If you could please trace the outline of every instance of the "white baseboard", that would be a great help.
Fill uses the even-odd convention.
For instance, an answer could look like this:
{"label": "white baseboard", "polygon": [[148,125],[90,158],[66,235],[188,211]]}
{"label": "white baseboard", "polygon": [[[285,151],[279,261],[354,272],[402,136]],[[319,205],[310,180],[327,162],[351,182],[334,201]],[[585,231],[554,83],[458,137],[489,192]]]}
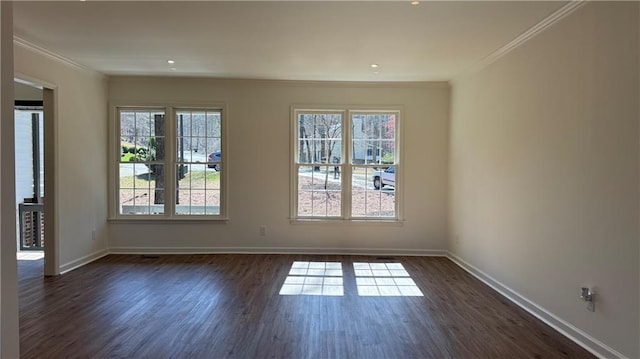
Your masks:
{"label": "white baseboard", "polygon": [[532,301],[513,290],[451,252],[447,252],[447,257],[463,269],[508,299],[512,302],[528,312],[591,353],[600,358],[616,358],[625,359],[626,357],[622,354],[564,320]]}
{"label": "white baseboard", "polygon": [[447,250],[431,250],[397,249],[363,248],[307,248],[285,247],[275,247],[271,248],[263,247],[111,247],[108,251],[112,254],[300,254],[347,255],[383,255],[387,256],[391,255],[406,256],[447,256]]}
{"label": "white baseboard", "polygon": [[60,274],[64,274],[83,266],[98,259],[110,254],[108,249],[105,249],[98,251],[67,263],[60,266]]}
{"label": "white baseboard", "polygon": [[361,255],[434,256],[447,257],[463,269],[514,303],[588,351],[600,358],[617,358],[626,359],[624,355],[560,318],[549,311],[503,284],[481,270],[449,251],[443,250],[389,249],[371,248],[312,248],[278,247],[271,248],[259,247],[110,247],[96,252],[65,264],[60,267],[60,274],[67,273],[105,256],[109,254],[286,254]]}

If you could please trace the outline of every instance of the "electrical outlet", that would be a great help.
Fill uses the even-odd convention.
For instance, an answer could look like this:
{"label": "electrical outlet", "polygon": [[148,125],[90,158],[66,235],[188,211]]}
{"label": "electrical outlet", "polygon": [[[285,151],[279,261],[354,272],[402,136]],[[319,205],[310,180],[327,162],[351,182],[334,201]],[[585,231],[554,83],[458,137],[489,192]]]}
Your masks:
{"label": "electrical outlet", "polygon": [[588,311],[595,312],[595,303],[596,295],[592,289],[588,287],[582,287],[581,290],[581,297],[580,295],[581,300],[587,303],[587,309]]}
{"label": "electrical outlet", "polygon": [[263,225],[259,227],[259,230],[260,236],[266,236],[267,234],[267,226]]}

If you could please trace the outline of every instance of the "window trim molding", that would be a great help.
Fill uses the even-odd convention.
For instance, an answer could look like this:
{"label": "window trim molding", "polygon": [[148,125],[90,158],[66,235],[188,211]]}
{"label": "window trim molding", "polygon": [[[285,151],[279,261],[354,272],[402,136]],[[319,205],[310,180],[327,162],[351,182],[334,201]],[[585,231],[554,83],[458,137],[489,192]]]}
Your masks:
{"label": "window trim molding", "polygon": [[[290,104],[290,113],[289,161],[290,169],[289,187],[290,191],[289,219],[292,224],[352,223],[370,224],[374,223],[381,224],[397,224],[402,225],[404,221],[404,198],[403,194],[404,180],[402,160],[404,153],[404,140],[403,125],[405,110],[403,105],[348,105]],[[342,113],[343,136],[341,149],[343,154],[351,155],[351,119],[352,114],[395,113],[397,117],[395,125],[396,139],[395,147],[396,155],[396,182],[398,184],[395,188],[395,217],[355,217],[351,216],[352,195],[351,181],[346,180],[341,183],[342,193],[342,213],[340,217],[299,217],[297,213],[298,207],[298,180],[296,152],[298,144],[296,140],[298,133],[297,114],[306,112],[331,113]],[[344,155],[342,164],[344,169],[342,176],[351,177],[351,160]]]}
{"label": "window trim molding", "polygon": [[221,102],[201,103],[175,102],[169,101],[165,102],[135,101],[114,101],[109,103],[108,148],[108,221],[127,223],[189,222],[228,223],[229,219],[228,207],[228,170],[222,171],[220,175],[220,215],[178,215],[174,214],[175,191],[175,185],[172,184],[170,190],[165,192],[165,212],[160,215],[123,215],[119,213],[119,169],[117,165],[120,154],[120,133],[119,114],[121,109],[132,110],[163,110],[167,121],[165,125],[166,151],[171,157],[165,158],[165,183],[173,183],[173,181],[166,181],[167,178],[175,178],[176,174],[175,166],[171,165],[177,163],[177,154],[175,150],[176,145],[174,141],[177,137],[175,125],[175,115],[177,111],[186,110],[219,110],[221,114],[221,150],[224,155],[224,169],[229,167],[227,144],[228,112],[226,103]]}

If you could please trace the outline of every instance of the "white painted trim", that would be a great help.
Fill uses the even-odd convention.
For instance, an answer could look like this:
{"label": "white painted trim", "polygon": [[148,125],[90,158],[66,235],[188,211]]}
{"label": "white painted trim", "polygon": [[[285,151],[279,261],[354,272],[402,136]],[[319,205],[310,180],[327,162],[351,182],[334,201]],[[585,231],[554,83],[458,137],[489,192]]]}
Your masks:
{"label": "white painted trim", "polygon": [[29,41],[14,35],[13,39],[14,45],[22,47],[28,50],[46,57],[50,59],[68,66],[74,67],[74,68],[103,77],[107,76],[106,75],[93,69],[89,67],[76,62],[71,59],[35,44]]}
{"label": "white painted trim", "polygon": [[54,90],[57,90],[57,85],[29,75],[20,72],[14,71],[14,81],[33,87],[40,88],[38,89],[42,90],[46,88]]}
{"label": "white painted trim", "polygon": [[456,79],[457,79],[478,71],[490,65],[506,55],[510,52],[519,47],[537,35],[541,33],[582,6],[590,0],[570,0],[563,6],[530,28],[508,43],[480,60],[458,74],[454,78],[451,82],[455,83]]}
{"label": "white painted trim", "polygon": [[[366,105],[290,104],[291,127],[290,140],[290,206],[290,220],[292,224],[301,223],[314,223],[329,222],[334,223],[367,222],[404,223],[403,171],[402,158],[403,154],[402,150],[404,141],[402,127],[405,109],[405,105]],[[352,149],[353,136],[351,132],[353,116],[361,114],[395,114],[396,118],[395,127],[395,153],[396,181],[401,184],[395,187],[395,198],[394,205],[395,217],[354,217],[351,209],[352,193],[351,181],[353,165],[350,160],[354,155]],[[340,135],[341,141],[342,173],[340,177],[342,199],[341,208],[341,215],[333,217],[298,217],[298,204],[299,188],[298,184],[299,168],[303,167],[316,166],[310,163],[299,163],[297,158],[299,150],[299,131],[298,114],[316,114],[314,113],[340,115],[342,130]]]}
{"label": "white painted trim", "polygon": [[60,212],[59,207],[60,179],[60,166],[57,165],[59,157],[59,94],[57,89],[44,87],[42,91],[43,97],[44,133],[44,178],[47,188],[46,201],[44,205],[44,209],[47,214],[44,219],[45,223],[45,227],[44,234],[47,239],[47,245],[45,246],[44,271],[44,275],[59,275],[60,241]]}
{"label": "white painted trim", "polygon": [[370,255],[401,256],[435,256],[442,257],[447,256],[447,250],[431,250],[397,249],[365,248],[313,248],[291,247],[184,247],[110,247],[109,254],[283,254],[336,255]]}
{"label": "white painted trim", "polygon": [[[229,186],[228,175],[230,171],[227,139],[228,135],[228,108],[226,102],[212,102],[208,104],[201,103],[165,102],[144,102],[132,105],[125,102],[115,101],[108,104],[108,142],[109,146],[108,157],[108,221],[116,222],[155,223],[161,222],[170,223],[182,222],[187,223],[201,222],[225,224],[229,222]],[[120,213],[119,208],[120,123],[119,118],[121,110],[133,111],[163,111],[165,118],[165,138],[177,138],[176,131],[176,112],[181,111],[201,110],[220,111],[221,119],[221,150],[224,155],[221,164],[225,168],[220,172],[221,190],[221,203],[218,215],[177,215],[173,213],[175,208],[171,205],[166,205],[164,214],[154,215],[129,215]],[[177,162],[176,156],[165,158],[164,163],[167,168],[166,178],[175,178],[174,168],[172,164]],[[176,153],[174,141],[167,141],[166,153]],[[165,198],[165,203],[174,203],[173,190],[166,189],[169,198]]]}
{"label": "white painted trim", "polygon": [[[347,87],[364,88],[409,88],[438,89],[443,88],[447,89],[451,87],[449,81],[365,81],[331,81],[309,80],[285,80],[220,77],[211,76],[206,74],[200,74],[196,77],[174,76],[170,77],[175,80],[204,81],[210,81],[215,82],[220,85],[230,85],[246,84],[266,86],[308,87],[307,86],[327,88],[333,88],[338,87],[343,88]],[[110,74],[109,79],[111,83],[123,80],[129,81],[134,80],[155,81],[165,81],[167,77],[160,74],[138,75],[114,74]]]}
{"label": "white painted trim", "polygon": [[160,255],[183,254],[287,254],[324,255],[370,255],[401,256],[423,256],[446,257],[463,269],[532,315],[599,358],[613,358],[628,359],[624,355],[564,320],[495,279],[491,276],[449,251],[443,250],[390,249],[370,248],[312,248],[278,247],[269,248],[263,247],[113,247],[108,250],[104,249],[61,266],[60,273],[64,274],[110,254],[156,254]]}
{"label": "white painted trim", "polygon": [[109,249],[103,249],[88,255],[82,257],[67,263],[60,266],[60,274],[64,274],[81,267],[92,262],[110,254]]}
{"label": "white painted trim", "polygon": [[2,175],[0,179],[0,249],[0,358],[16,358],[20,357],[19,312],[19,307],[16,252],[17,248],[16,234],[15,179],[15,124],[13,120],[14,92],[13,76],[14,72],[14,49],[11,41],[13,34],[13,2],[0,0],[0,166],[2,170]]}
{"label": "white painted trim", "polygon": [[457,265],[529,313],[545,323],[589,352],[600,358],[616,358],[625,359],[625,356],[597,339],[576,327],[529,299],[520,294],[492,277],[486,273],[449,251],[446,256]]}

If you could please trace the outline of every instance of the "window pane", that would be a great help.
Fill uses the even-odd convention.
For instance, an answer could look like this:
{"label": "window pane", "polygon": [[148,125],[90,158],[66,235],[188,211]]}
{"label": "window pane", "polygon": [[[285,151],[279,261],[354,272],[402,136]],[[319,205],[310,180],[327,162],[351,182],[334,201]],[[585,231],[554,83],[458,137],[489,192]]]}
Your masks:
{"label": "window pane", "polygon": [[360,140],[365,139],[365,120],[363,116],[361,115],[353,115],[351,119],[352,137],[353,140]]}
{"label": "window pane", "polygon": [[381,121],[379,115],[363,115],[365,120],[365,137],[368,139],[377,139],[381,138]]}
{"label": "window pane", "polygon": [[380,163],[385,164],[394,164],[398,161],[396,161],[395,152],[395,141],[392,141],[384,140],[380,142],[381,146],[381,152]]}
{"label": "window pane", "polygon": [[298,114],[298,126],[297,155],[299,163],[326,163],[331,162],[334,157],[341,158],[342,122],[342,114],[323,113],[312,113],[310,114]]}
{"label": "window pane", "polygon": [[139,162],[143,161],[154,160],[153,158],[149,158],[151,152],[155,153],[157,140],[155,134],[159,137],[164,137],[164,114],[160,111],[120,111],[120,145],[121,153],[120,162]]}
{"label": "window pane", "polygon": [[209,189],[208,190],[212,189],[219,190],[221,189],[220,174],[217,170],[208,167],[204,169],[206,173],[205,180],[205,189]]}
{"label": "window pane", "polygon": [[[164,210],[166,190],[175,193],[175,203],[170,203],[173,214],[202,214],[219,215],[221,192],[220,173],[222,166],[222,119],[220,110],[176,110],[175,127],[176,138],[167,138],[164,110],[154,110],[124,109],[119,111],[120,143],[119,172],[120,172],[118,214],[162,214]],[[165,184],[166,165],[175,166],[176,179]],[[174,141],[176,154],[167,153],[166,141]]]}
{"label": "window pane", "polygon": [[119,163],[119,213],[127,215],[138,214],[162,214],[164,210],[164,167],[156,161],[164,161],[164,136],[165,128],[163,111],[153,110],[125,110],[120,112],[120,154]]}
{"label": "window pane", "polygon": [[[222,146],[221,135],[221,113],[218,111],[178,111],[176,123],[177,127],[177,154],[178,162],[204,163],[207,162],[219,162],[221,159],[221,150]],[[216,157],[218,161],[211,161],[211,157],[214,152],[218,153]],[[211,169],[215,166],[211,165]]]}
{"label": "window pane", "polygon": [[135,162],[147,162],[162,161],[164,160],[165,150],[164,141],[165,141],[164,137],[137,137],[137,143],[135,149]]}
{"label": "window pane", "polygon": [[220,190],[207,190],[205,194],[205,214],[214,215],[220,215]]}
{"label": "window pane", "polygon": [[222,143],[220,138],[207,138],[207,142],[206,143],[207,149],[206,154],[210,154],[217,151],[221,151],[220,150],[222,146]]}
{"label": "window pane", "polygon": [[144,188],[139,188],[134,190],[134,196],[132,200],[133,209],[129,212],[133,212],[135,214],[149,214],[152,212],[150,206],[154,202],[150,201],[149,190]]}
{"label": "window pane", "polygon": [[178,187],[176,195],[177,200],[175,213],[178,215],[205,215],[220,214],[220,172],[208,168],[208,165],[202,164],[191,164],[184,165],[185,171],[184,175],[181,179],[178,171]]}
{"label": "window pane", "polygon": [[220,178],[220,172],[222,168],[221,112],[217,110],[196,110],[192,111],[181,110],[176,112],[177,140],[177,154],[178,164],[176,173],[178,185],[176,196],[176,215],[220,215],[220,191],[221,187]]}
{"label": "window pane", "polygon": [[[293,138],[295,149],[294,154],[298,185],[296,191],[297,212],[293,216],[314,218],[331,217],[364,218],[397,218],[395,173],[398,165],[396,129],[398,112],[382,112],[372,111],[350,112],[349,124],[350,128],[349,137],[344,137],[342,129],[342,113],[336,113],[317,111],[297,112],[296,113],[296,131]],[[351,181],[350,194],[341,185],[343,169],[346,169]],[[342,213],[342,199],[346,195],[352,204],[346,213]]]}
{"label": "window pane", "polygon": [[181,110],[176,113],[176,121],[178,141],[178,159],[188,162],[206,162],[208,155],[212,152],[221,150],[221,115],[220,111],[187,111]]}
{"label": "window pane", "polygon": [[341,216],[342,195],[340,191],[333,191],[328,194],[326,201],[327,202],[326,211],[326,215],[333,217]]}
{"label": "window pane", "polygon": [[221,117],[219,112],[207,112],[206,116],[207,118],[207,137],[214,138],[221,138]]}
{"label": "window pane", "polygon": [[[119,187],[120,191],[119,196],[119,214],[160,214],[164,211],[163,207],[164,201],[162,181],[156,181],[154,176],[150,171],[148,165],[137,163],[129,163],[125,164],[120,164],[119,169],[120,174]],[[151,204],[155,208],[149,208]]]}
{"label": "window pane", "polygon": [[395,217],[395,172],[393,167],[383,170],[380,168],[353,166],[352,175],[352,204],[351,208],[353,217]]}
{"label": "window pane", "polygon": [[395,140],[395,136],[396,130],[395,132],[396,122],[396,114],[388,114],[382,115],[381,128],[381,138],[387,140]]}
{"label": "window pane", "polygon": [[298,216],[315,217],[341,216],[341,205],[342,201],[341,192],[342,188],[340,180],[341,166],[301,166],[298,170]]}
{"label": "window pane", "polygon": [[135,210],[132,207],[134,203],[133,202],[135,197],[133,189],[124,188],[120,188],[119,197],[119,214],[135,214]]}
{"label": "window pane", "polygon": [[177,120],[176,122],[177,130],[176,132],[178,137],[187,137],[187,138],[192,136],[192,130],[191,132],[192,125],[191,114],[188,112],[178,112],[176,115]]}
{"label": "window pane", "polygon": [[[121,112],[120,117],[121,150],[121,155],[129,152],[127,148],[135,147],[136,134],[135,131],[135,116],[134,112]],[[135,153],[132,150],[131,153]]]}
{"label": "window pane", "polygon": [[351,163],[355,164],[369,164],[396,163],[395,154],[395,136],[396,114],[354,114],[351,119],[352,133],[352,141],[351,145],[352,155]]}
{"label": "window pane", "polygon": [[332,139],[327,142],[325,148],[327,149],[326,155],[323,159],[327,161],[325,163],[341,163],[341,151],[342,141],[339,139]]}

